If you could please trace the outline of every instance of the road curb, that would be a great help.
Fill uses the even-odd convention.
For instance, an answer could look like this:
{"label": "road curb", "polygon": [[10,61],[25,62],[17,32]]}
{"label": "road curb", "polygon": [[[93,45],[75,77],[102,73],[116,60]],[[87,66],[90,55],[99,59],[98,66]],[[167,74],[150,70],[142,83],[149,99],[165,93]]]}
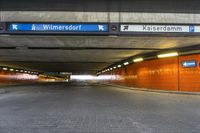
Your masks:
{"label": "road curb", "polygon": [[155,90],[144,88],[137,88],[124,86],[112,84],[106,83],[99,83],[103,85],[110,86],[120,88],[127,89],[128,90],[143,91],[147,92],[162,93],[175,94],[190,95],[196,95],[200,96],[200,92],[187,92],[175,91],[171,91],[159,90]]}

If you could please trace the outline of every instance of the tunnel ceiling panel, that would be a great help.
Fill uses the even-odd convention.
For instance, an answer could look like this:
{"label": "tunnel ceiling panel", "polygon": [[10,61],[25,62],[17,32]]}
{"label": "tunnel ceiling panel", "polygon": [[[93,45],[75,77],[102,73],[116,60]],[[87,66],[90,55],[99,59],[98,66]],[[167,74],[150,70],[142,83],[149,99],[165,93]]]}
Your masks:
{"label": "tunnel ceiling panel", "polygon": [[198,37],[154,37],[134,36],[130,37],[124,36],[125,37],[120,37],[110,36],[112,37],[104,36],[0,36],[0,47],[7,47],[11,46],[12,47],[93,47],[118,48],[168,48],[181,47],[199,44],[200,42],[200,38]]}
{"label": "tunnel ceiling panel", "polygon": [[[200,43],[200,37],[161,37],[123,36],[118,37],[114,36],[109,37],[107,36],[0,36],[0,57],[1,65],[7,65],[28,68],[36,70],[45,71],[71,71],[76,73],[79,72],[84,72],[93,73],[106,67],[114,63],[135,55],[147,53],[170,48],[175,48],[196,45]],[[7,47],[12,47],[15,49],[7,49]]]}

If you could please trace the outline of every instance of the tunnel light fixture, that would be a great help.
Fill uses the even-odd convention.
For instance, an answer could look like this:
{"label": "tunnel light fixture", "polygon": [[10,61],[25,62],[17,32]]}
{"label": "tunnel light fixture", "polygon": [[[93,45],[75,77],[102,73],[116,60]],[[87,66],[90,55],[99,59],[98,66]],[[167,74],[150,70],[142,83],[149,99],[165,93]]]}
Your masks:
{"label": "tunnel light fixture", "polygon": [[116,69],[118,67],[114,66],[113,69]]}
{"label": "tunnel light fixture", "polygon": [[133,60],[133,62],[137,63],[135,62],[141,62],[145,59],[141,58],[137,58]]}
{"label": "tunnel light fixture", "polygon": [[111,72],[113,69],[114,68],[110,68]]}
{"label": "tunnel light fixture", "polygon": [[40,73],[37,72],[34,72],[36,75]]}
{"label": "tunnel light fixture", "polygon": [[120,68],[123,66],[119,65],[116,67]]}
{"label": "tunnel light fixture", "polygon": [[26,73],[27,73],[27,71],[23,71]]}
{"label": "tunnel light fixture", "polygon": [[125,66],[129,64],[129,62],[125,62],[123,63]]}
{"label": "tunnel light fixture", "polygon": [[14,70],[17,72],[19,72],[19,70]]}
{"label": "tunnel light fixture", "polygon": [[1,68],[5,71],[7,71],[9,69],[5,67]]}
{"label": "tunnel light fixture", "polygon": [[14,69],[10,68],[9,71],[14,71]]}
{"label": "tunnel light fixture", "polygon": [[169,53],[161,54],[157,55],[158,58],[162,58],[173,57],[178,56],[178,52],[173,52]]}
{"label": "tunnel light fixture", "polygon": [[23,71],[25,70],[20,70],[21,73],[25,72]]}

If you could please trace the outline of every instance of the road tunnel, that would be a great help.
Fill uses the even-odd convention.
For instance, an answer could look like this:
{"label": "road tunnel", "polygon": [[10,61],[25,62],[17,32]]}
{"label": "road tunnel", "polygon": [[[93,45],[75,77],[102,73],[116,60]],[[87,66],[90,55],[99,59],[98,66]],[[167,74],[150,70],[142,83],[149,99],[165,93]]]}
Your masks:
{"label": "road tunnel", "polygon": [[55,1],[51,0],[17,0],[0,0],[0,133],[19,133],[23,132],[30,133],[38,132],[39,133],[51,132],[60,133],[68,132],[77,133],[154,133],[176,133],[200,132],[199,120],[200,64],[200,19],[199,1],[179,0],[153,0],[151,1],[143,0],[59,0]]}

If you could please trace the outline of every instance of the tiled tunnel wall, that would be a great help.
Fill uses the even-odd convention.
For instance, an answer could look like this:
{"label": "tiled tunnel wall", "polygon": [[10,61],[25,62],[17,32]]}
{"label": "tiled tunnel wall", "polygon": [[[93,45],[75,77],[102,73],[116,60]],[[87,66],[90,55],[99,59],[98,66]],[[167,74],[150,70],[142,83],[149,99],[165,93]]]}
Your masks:
{"label": "tiled tunnel wall", "polygon": [[[200,59],[200,54],[196,55],[193,55],[183,56],[168,58],[152,60],[145,61],[131,64],[121,68],[112,71],[105,74],[111,75],[112,79],[108,82],[115,84],[134,87],[143,88],[162,90],[186,91],[196,92],[200,92],[200,69],[199,65]],[[196,67],[188,68],[183,68],[181,64],[182,64],[183,61],[187,61],[190,60],[195,60],[197,61],[197,65]]]}
{"label": "tiled tunnel wall", "polygon": [[186,60],[196,60],[197,62],[197,67],[191,68],[184,68],[180,66],[182,65],[179,65],[179,87],[181,91],[196,91],[200,92],[200,54],[195,54],[197,55],[183,56],[179,57],[179,64],[182,64],[180,63]]}
{"label": "tiled tunnel wall", "polygon": [[39,80],[38,76],[34,75],[26,74],[19,73],[7,71],[0,71],[0,85],[7,84],[23,83],[29,83],[39,81]]}
{"label": "tiled tunnel wall", "polygon": [[13,71],[9,71],[7,70],[5,71],[1,70],[0,73],[0,85],[17,84],[26,83],[24,84],[29,83],[27,84],[31,83],[35,83],[52,82],[67,82],[66,79],[68,77],[69,80],[70,78],[69,74],[67,77],[67,74],[65,78],[63,78],[52,76],[47,76],[49,77],[39,75],[35,75],[26,73],[21,73]]}

